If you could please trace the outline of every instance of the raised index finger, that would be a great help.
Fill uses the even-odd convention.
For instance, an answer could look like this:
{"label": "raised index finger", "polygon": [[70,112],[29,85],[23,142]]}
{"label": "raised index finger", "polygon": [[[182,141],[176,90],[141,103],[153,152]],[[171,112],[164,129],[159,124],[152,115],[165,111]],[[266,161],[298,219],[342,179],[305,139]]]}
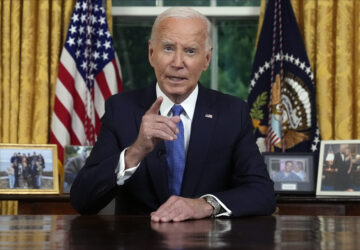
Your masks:
{"label": "raised index finger", "polygon": [[146,113],[149,114],[157,114],[159,113],[161,104],[163,100],[163,99],[160,95],[160,98],[159,96],[148,110]]}

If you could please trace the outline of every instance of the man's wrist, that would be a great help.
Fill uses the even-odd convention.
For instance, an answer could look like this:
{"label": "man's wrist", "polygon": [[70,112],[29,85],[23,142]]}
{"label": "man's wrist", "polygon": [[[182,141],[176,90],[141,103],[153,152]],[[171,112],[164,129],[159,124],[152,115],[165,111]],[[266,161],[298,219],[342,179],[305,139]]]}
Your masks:
{"label": "man's wrist", "polygon": [[200,200],[202,200],[204,204],[204,210],[206,214],[206,217],[211,217],[213,213],[214,209],[214,207],[209,204],[205,199],[206,198],[200,198]]}
{"label": "man's wrist", "polygon": [[133,146],[128,147],[126,151],[125,152],[124,159],[125,157],[125,169],[128,169],[138,165],[142,160],[145,156],[144,153],[137,149],[137,147],[132,145]]}
{"label": "man's wrist", "polygon": [[215,216],[219,213],[221,209],[221,205],[218,203],[216,199],[215,199],[211,196],[206,196],[202,198],[212,207],[212,211],[211,216]]}

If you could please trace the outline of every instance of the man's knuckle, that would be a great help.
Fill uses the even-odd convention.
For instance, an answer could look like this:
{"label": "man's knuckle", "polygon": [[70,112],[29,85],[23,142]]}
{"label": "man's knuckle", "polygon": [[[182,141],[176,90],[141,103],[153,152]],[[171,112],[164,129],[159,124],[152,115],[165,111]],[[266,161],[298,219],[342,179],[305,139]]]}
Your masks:
{"label": "man's knuckle", "polygon": [[179,199],[177,202],[178,204],[182,206],[186,206],[186,203],[184,199]]}
{"label": "man's knuckle", "polygon": [[143,133],[146,138],[149,137],[151,137],[152,133],[151,135],[151,130],[148,128],[144,128]]}
{"label": "man's knuckle", "polygon": [[165,128],[163,124],[159,123],[161,124],[158,124],[158,128],[161,130],[165,130],[163,129]]}
{"label": "man's knuckle", "polygon": [[149,117],[148,113],[147,115],[146,113],[142,118],[142,122],[144,123],[148,121]]}

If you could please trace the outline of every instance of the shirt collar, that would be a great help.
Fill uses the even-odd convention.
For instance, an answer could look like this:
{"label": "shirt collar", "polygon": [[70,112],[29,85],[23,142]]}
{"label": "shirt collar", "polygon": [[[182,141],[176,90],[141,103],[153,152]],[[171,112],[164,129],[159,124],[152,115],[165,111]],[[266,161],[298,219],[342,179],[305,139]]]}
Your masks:
{"label": "shirt collar", "polygon": [[[198,84],[196,87],[188,97],[181,103],[180,104],[183,108],[187,117],[191,120],[193,119],[194,111],[195,111],[195,107],[198,95]],[[156,94],[158,98],[159,96],[163,97],[163,101],[160,107],[160,112],[162,115],[166,115],[166,116],[170,114],[171,109],[175,103],[170,100],[162,91],[157,82],[156,87]]]}

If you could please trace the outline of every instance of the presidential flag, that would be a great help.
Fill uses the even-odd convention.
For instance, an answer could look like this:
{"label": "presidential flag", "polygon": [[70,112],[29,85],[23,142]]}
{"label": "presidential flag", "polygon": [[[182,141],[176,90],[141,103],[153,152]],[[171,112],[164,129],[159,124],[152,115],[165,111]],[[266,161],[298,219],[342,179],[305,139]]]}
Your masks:
{"label": "presidential flag", "polygon": [[56,92],[52,122],[50,142],[58,145],[58,157],[61,162],[64,158],[64,147],[67,145],[93,145],[100,130],[100,119],[104,113],[104,103],[106,99],[112,95],[122,91],[122,83],[120,73],[120,66],[115,53],[111,36],[108,27],[104,8],[102,4],[102,0],[77,0],[71,19],[64,47],[61,54],[56,85]]}
{"label": "presidential flag", "polygon": [[248,101],[255,134],[260,151],[314,152],[318,150],[320,135],[317,124],[314,75],[310,66],[303,41],[293,11],[290,0],[269,0],[266,7],[265,16],[259,39],[253,66]]}

